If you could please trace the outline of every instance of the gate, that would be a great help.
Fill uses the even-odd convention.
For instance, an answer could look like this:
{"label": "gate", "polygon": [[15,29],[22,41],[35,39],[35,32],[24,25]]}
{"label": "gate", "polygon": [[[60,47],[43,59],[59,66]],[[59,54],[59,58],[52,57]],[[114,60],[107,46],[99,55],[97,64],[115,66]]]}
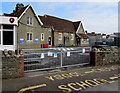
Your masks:
{"label": "gate", "polygon": [[32,49],[22,49],[22,50],[24,54],[24,62],[25,68],[24,66],[25,72],[27,72],[41,70],[45,70],[59,68],[72,66],[83,65],[90,64],[90,54],[91,48],[89,47],[74,47],[70,48],[48,48]]}

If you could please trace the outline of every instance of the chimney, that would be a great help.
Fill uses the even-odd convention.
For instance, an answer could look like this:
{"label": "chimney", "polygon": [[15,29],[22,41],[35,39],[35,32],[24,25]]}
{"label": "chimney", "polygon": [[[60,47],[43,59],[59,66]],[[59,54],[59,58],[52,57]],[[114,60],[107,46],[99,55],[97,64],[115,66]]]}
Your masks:
{"label": "chimney", "polygon": [[47,15],[45,13],[44,17],[47,18]]}
{"label": "chimney", "polygon": [[85,33],[88,33],[87,29],[86,31],[85,29]]}
{"label": "chimney", "polygon": [[95,34],[95,32],[90,33],[93,34]]}
{"label": "chimney", "polygon": [[25,6],[21,3],[22,4],[18,4],[20,3],[16,4],[16,7],[14,11],[12,12],[18,12]]}

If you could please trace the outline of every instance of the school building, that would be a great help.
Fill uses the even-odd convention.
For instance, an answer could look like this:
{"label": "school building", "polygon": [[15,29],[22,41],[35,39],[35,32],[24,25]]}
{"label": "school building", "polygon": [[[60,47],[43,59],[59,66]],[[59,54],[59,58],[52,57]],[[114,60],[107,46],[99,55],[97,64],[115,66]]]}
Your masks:
{"label": "school building", "polygon": [[89,38],[84,30],[84,29],[83,25],[81,21],[73,22],[69,20],[64,19],[48,15],[41,16],[37,14],[31,4],[25,6],[22,4],[16,4],[15,10],[13,10],[13,12],[9,14],[5,13],[4,14],[0,16],[0,50],[8,49],[9,50],[15,50],[19,48],[38,48],[45,47],[43,48],[50,47],[56,47],[60,46],[64,47],[75,46],[89,46]]}

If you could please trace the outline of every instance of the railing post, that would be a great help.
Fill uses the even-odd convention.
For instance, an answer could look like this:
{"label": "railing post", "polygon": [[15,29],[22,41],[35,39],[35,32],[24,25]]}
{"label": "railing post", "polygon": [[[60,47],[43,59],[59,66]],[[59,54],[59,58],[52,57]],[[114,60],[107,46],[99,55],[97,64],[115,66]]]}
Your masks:
{"label": "railing post", "polygon": [[63,65],[63,59],[62,48],[61,49],[61,68]]}
{"label": "railing post", "polygon": [[17,54],[19,54],[19,44],[17,44]]}

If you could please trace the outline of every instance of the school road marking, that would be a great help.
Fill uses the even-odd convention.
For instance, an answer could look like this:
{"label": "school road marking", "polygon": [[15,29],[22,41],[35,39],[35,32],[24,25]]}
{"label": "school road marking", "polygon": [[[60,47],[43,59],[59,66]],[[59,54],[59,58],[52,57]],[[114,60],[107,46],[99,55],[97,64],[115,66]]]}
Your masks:
{"label": "school road marking", "polygon": [[24,88],[18,91],[18,93],[22,93],[28,90],[39,88],[47,86],[46,84],[41,84],[39,85],[33,86],[26,88]]}

